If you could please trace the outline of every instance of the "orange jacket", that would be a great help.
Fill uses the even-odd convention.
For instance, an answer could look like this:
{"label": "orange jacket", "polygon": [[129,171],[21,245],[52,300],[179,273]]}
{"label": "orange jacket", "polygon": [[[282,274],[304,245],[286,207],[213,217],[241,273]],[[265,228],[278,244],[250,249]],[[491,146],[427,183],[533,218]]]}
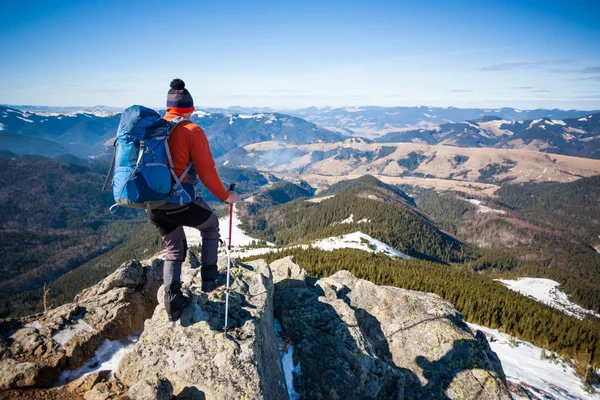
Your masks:
{"label": "orange jacket", "polygon": [[[228,192],[217,173],[215,163],[211,153],[206,135],[202,128],[191,122],[186,122],[178,125],[171,133],[169,137],[168,142],[174,165],[173,168],[178,177],[183,173],[191,159],[196,171],[202,182],[215,196],[221,200],[226,200],[228,196]],[[168,108],[164,119],[171,120],[181,115]],[[187,182],[187,176],[183,178],[183,182]]]}

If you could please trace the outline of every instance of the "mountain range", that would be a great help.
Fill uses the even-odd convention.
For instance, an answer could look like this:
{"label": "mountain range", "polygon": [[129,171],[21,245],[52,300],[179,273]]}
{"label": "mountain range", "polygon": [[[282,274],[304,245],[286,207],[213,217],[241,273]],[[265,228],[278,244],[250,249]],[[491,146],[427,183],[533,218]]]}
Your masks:
{"label": "mountain range", "polygon": [[[217,112],[196,111],[190,119],[206,131],[214,157],[218,157],[248,144],[269,141],[302,144],[321,142],[339,142],[351,135],[375,138],[380,142],[412,142],[467,147],[523,148],[555,153],[600,159],[600,114],[574,110],[537,110],[523,111],[510,108],[494,109],[475,109],[408,107],[389,108],[375,107],[333,109],[320,109],[312,108],[289,112],[290,115],[273,112],[246,114],[238,107],[235,113],[222,108]],[[50,157],[68,153],[81,158],[107,158],[121,116],[115,110],[105,107],[59,112],[53,109],[29,107],[25,110],[0,106],[0,149],[19,154],[38,154]]]}
{"label": "mountain range", "polygon": [[[0,150],[7,150],[17,154],[38,154],[50,157],[66,153],[70,153],[81,158],[106,158],[111,151],[112,140],[116,133],[121,114],[102,110],[94,112],[88,111],[78,111],[67,113],[21,111],[13,108],[0,107]],[[190,119],[201,126],[206,132],[210,143],[213,156],[217,157],[240,146],[252,143],[272,140],[299,144],[320,141],[337,141],[342,139],[342,134],[321,128],[314,124],[297,117],[275,113],[267,114],[221,114],[196,111]]]}
{"label": "mountain range", "polygon": [[411,130],[445,124],[477,119],[488,116],[493,116],[509,121],[524,121],[544,118],[559,119],[578,118],[599,112],[598,110],[591,111],[548,109],[521,110],[507,107],[494,109],[476,108],[434,107],[423,106],[409,107],[385,107],[365,106],[367,107],[321,108],[311,107],[299,110],[290,111],[287,113],[303,118],[327,128],[340,131],[350,135],[374,138],[390,132],[402,130]]}
{"label": "mountain range", "polygon": [[411,142],[464,147],[484,147],[525,149],[590,158],[600,158],[600,113],[596,113],[577,118],[553,119],[545,117],[529,121],[512,121],[495,117],[482,117],[476,120],[444,124],[430,128],[388,133],[377,139],[378,142]]}

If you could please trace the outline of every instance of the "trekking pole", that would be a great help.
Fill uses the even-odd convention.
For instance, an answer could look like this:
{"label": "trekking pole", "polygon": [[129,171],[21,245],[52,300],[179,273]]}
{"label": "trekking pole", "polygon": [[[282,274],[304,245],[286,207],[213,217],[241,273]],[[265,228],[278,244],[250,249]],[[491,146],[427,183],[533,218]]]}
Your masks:
{"label": "trekking pole", "polygon": [[[231,202],[229,205],[229,234],[227,250],[227,268],[226,291],[226,296],[225,317],[224,332],[226,332],[228,323],[228,303],[229,299],[230,279],[231,255],[232,230],[233,210],[233,205]],[[236,184],[231,184],[229,190],[234,192]]]}

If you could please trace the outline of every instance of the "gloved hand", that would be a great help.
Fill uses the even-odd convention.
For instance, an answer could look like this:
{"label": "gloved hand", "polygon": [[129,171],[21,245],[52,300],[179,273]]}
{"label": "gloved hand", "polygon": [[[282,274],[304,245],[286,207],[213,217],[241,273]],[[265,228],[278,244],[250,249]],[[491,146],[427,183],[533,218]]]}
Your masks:
{"label": "gloved hand", "polygon": [[238,199],[238,196],[236,192],[229,190],[231,191],[228,191],[229,194],[227,200],[226,198],[225,202],[231,204],[235,203]]}

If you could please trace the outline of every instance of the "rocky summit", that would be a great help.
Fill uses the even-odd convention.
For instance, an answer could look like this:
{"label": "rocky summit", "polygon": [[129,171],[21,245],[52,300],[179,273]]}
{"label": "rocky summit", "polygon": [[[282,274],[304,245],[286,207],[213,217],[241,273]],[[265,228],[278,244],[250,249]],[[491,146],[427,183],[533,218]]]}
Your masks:
{"label": "rocky summit", "polygon": [[[225,291],[201,292],[198,263],[192,253],[184,267],[182,278],[187,297],[186,307],[180,321],[169,323],[162,301],[162,260],[142,263],[134,260],[124,264],[100,283],[80,293],[73,303],[27,318],[3,320],[0,324],[0,398],[131,399],[498,399],[510,399],[501,365],[482,333],[473,334],[453,306],[436,295],[377,285],[342,271],[324,279],[312,279],[290,256],[268,264],[263,259],[232,267],[228,328],[224,329]],[[137,342],[124,350],[117,367],[103,369],[104,365],[92,365],[82,374],[73,373],[94,360],[104,343],[122,339],[136,332]]]}

